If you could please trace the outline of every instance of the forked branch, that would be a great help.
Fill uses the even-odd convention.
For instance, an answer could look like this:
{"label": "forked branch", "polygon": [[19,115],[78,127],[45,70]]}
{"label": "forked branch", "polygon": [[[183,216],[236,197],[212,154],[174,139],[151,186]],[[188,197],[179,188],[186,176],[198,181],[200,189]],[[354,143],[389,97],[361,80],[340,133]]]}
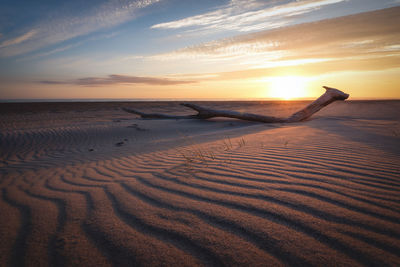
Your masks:
{"label": "forked branch", "polygon": [[217,117],[226,117],[250,121],[254,121],[266,123],[275,123],[279,122],[283,123],[298,122],[303,121],[310,117],[324,107],[337,100],[343,100],[348,99],[349,95],[337,89],[323,86],[326,90],[324,94],[306,107],[287,118],[282,118],[239,112],[227,110],[216,110],[189,103],[182,103],[182,105],[197,111],[198,113],[194,115],[179,116],[153,113],[145,113],[129,108],[123,108],[124,111],[135,114],[147,119],[207,119]]}

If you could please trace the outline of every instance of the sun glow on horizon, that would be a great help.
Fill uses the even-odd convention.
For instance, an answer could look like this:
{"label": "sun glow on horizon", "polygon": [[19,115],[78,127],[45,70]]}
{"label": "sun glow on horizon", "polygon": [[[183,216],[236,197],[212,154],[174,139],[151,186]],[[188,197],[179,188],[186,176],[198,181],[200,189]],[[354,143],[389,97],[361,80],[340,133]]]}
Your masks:
{"label": "sun glow on horizon", "polygon": [[308,79],[304,77],[296,76],[284,76],[280,77],[276,77],[268,79],[269,83],[268,90],[268,96],[272,98],[277,98],[281,99],[288,100],[306,97],[307,93],[307,87]]}

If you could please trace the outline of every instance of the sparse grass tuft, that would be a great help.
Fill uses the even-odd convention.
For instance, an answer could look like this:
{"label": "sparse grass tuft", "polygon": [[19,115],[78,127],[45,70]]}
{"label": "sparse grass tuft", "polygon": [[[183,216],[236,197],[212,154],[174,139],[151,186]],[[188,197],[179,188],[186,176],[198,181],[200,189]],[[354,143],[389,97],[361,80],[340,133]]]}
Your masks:
{"label": "sparse grass tuft", "polygon": [[227,151],[231,150],[233,147],[232,143],[229,137],[228,138],[223,140],[224,150]]}
{"label": "sparse grass tuft", "polygon": [[[202,148],[201,146],[197,144],[191,139],[184,137],[185,141],[189,143],[190,145],[187,150],[179,150],[178,152],[182,157],[185,161],[184,165],[188,171],[192,172],[200,167],[204,166],[208,166],[210,162],[213,162],[227,164],[231,164],[232,162],[230,155],[226,155],[225,157],[221,158],[217,158],[214,151],[207,149]],[[227,152],[235,148],[230,138],[226,138],[222,140],[222,144],[219,148]],[[244,138],[237,141],[237,148],[241,148],[246,146],[246,142]]]}
{"label": "sparse grass tuft", "polygon": [[238,148],[244,147],[246,144],[246,142],[244,138],[242,137],[238,142]]}

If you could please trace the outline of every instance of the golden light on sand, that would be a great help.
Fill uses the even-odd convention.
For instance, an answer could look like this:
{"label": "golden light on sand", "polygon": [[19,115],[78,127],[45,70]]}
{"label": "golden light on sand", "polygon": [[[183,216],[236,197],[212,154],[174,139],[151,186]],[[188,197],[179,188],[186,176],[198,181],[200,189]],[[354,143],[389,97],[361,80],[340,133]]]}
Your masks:
{"label": "golden light on sand", "polygon": [[268,97],[282,99],[287,100],[299,98],[306,97],[307,92],[306,88],[308,80],[304,77],[296,76],[284,76],[280,77],[276,77],[269,79],[269,84]]}

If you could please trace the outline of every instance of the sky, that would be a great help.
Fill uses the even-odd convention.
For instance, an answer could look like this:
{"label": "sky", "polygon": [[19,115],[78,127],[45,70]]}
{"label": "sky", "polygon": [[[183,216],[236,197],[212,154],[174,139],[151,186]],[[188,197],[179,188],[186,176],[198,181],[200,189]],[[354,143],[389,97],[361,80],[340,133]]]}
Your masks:
{"label": "sky", "polygon": [[93,0],[89,1],[23,0],[0,0],[0,100],[26,99],[291,99],[314,98],[322,94],[324,85],[340,89],[350,94],[351,99],[400,99],[400,0],[201,0]]}

